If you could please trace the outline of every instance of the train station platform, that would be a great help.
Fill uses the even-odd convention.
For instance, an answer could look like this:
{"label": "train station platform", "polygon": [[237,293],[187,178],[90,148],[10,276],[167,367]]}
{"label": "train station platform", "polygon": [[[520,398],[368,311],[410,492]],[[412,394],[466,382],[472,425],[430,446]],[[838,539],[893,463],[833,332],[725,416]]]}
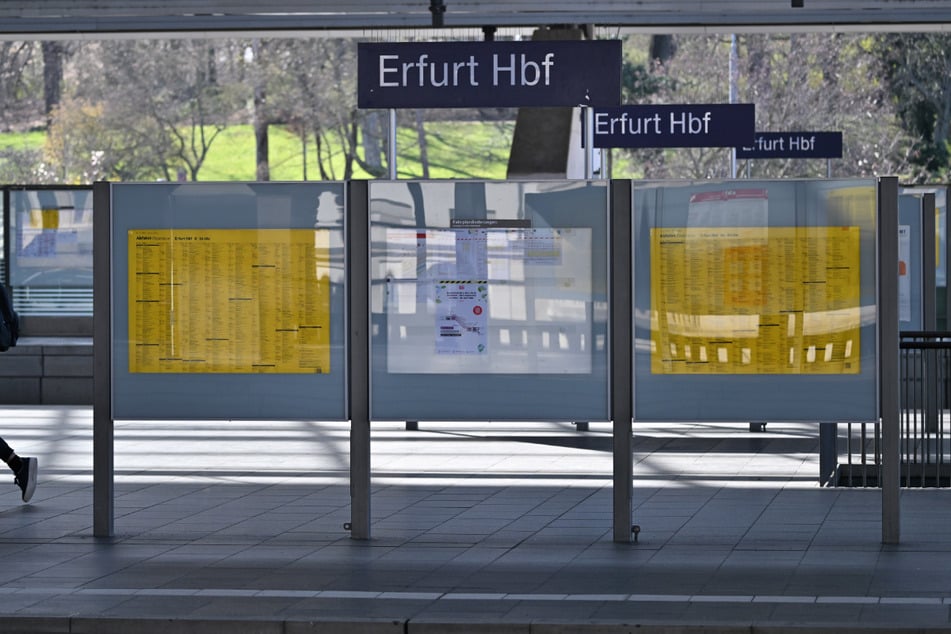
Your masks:
{"label": "train station platform", "polygon": [[771,423],[755,433],[745,424],[637,425],[635,431],[634,522],[641,528],[636,544],[612,542],[611,427],[593,422],[585,432],[565,423],[422,423],[414,432],[397,423],[375,423],[372,438],[372,540],[349,538],[348,426],[338,422],[116,421],[115,537],[93,537],[92,408],[61,406],[3,406],[1,434],[20,454],[40,457],[39,484],[32,502],[23,504],[12,481],[0,488],[0,632],[173,634],[444,633],[512,634],[734,632],[951,632],[951,490],[903,489],[900,545],[881,544],[881,493],[878,489],[823,488],[818,485],[818,431],[814,425]]}

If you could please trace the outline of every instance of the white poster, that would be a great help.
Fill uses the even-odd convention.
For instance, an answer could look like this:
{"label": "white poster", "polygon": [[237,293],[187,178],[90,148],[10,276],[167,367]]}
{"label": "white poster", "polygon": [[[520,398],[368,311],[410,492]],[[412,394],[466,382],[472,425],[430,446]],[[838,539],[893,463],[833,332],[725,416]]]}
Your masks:
{"label": "white poster", "polygon": [[444,280],[437,280],[435,284],[436,324],[436,354],[485,354],[487,350],[488,281]]}
{"label": "white poster", "polygon": [[383,298],[387,319],[387,371],[391,373],[529,373],[550,374],[591,372],[593,346],[604,344],[592,337],[591,230],[587,228],[509,228],[491,229],[472,227],[450,229],[387,227],[385,257],[380,261]]}

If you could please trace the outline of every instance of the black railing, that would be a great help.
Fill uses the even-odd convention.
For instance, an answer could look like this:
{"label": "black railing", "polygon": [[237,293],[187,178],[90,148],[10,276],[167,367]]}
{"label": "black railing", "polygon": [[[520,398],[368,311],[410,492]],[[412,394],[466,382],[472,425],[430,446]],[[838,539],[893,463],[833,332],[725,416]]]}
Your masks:
{"label": "black railing", "polygon": [[[901,406],[900,415],[901,487],[951,487],[951,445],[949,441],[949,417],[951,413],[951,332],[937,331],[905,331],[900,334],[900,362],[899,373]],[[841,456],[836,481],[839,486],[879,487],[881,462],[881,429],[878,423],[849,423],[845,431],[845,456]]]}

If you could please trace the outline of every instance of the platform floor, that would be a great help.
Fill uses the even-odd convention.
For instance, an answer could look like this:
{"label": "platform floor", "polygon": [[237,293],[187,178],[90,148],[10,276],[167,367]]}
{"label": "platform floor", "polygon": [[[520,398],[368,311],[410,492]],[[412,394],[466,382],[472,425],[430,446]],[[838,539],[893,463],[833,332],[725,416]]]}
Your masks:
{"label": "platform floor", "polygon": [[373,426],[372,540],[352,540],[342,526],[349,521],[348,427],[336,422],[116,422],[115,538],[93,538],[91,407],[1,407],[2,435],[21,454],[40,458],[40,481],[33,502],[23,505],[12,482],[0,487],[0,632],[171,633],[433,633],[706,632],[951,631],[951,490],[902,490],[901,544],[881,545],[881,491],[818,487],[818,435],[815,426],[770,423],[762,433],[751,433],[747,424],[638,425],[635,436],[634,521],[642,528],[636,544],[617,544],[612,541],[611,428],[603,422],[579,432],[571,424],[422,423],[416,432],[392,422]]}

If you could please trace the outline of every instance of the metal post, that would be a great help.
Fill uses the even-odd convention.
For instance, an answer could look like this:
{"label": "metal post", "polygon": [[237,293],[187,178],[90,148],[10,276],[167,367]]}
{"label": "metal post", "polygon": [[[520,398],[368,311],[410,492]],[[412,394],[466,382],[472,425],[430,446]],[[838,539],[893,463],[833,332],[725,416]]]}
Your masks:
{"label": "metal post", "polygon": [[12,212],[10,208],[10,190],[8,186],[4,186],[2,190],[3,226],[3,234],[6,238],[3,242],[3,261],[7,264],[3,268],[3,275],[0,282],[10,289],[11,249],[11,216]]}
{"label": "metal post", "polygon": [[951,271],[951,260],[947,259],[951,256],[951,239],[949,239],[949,228],[948,224],[949,216],[949,211],[948,207],[951,202],[951,185],[945,188],[945,241],[945,253],[941,254],[946,272],[945,281],[945,306],[944,325],[946,330],[951,330],[951,283],[949,283],[949,279]]}
{"label": "metal post", "polygon": [[820,453],[819,476],[819,483],[823,486],[828,485],[834,479],[838,456],[837,453],[837,423],[831,422],[819,422]]}
{"label": "metal post", "polygon": [[632,433],[633,411],[633,357],[632,214],[632,184],[626,180],[611,180],[611,235],[610,300],[611,311],[610,320],[611,365],[610,369],[611,393],[611,413],[613,429],[613,533],[615,542],[630,543],[635,529],[632,523],[633,473],[633,437]]}
{"label": "metal post", "polygon": [[95,537],[112,537],[114,533],[114,423],[112,415],[111,368],[112,357],[111,326],[111,185],[106,182],[98,182],[93,185],[93,201],[94,289],[93,299],[94,313],[93,362],[94,404],[93,419],[94,424],[93,437],[93,532]]}
{"label": "metal post", "polygon": [[388,154],[389,180],[397,180],[397,110],[392,108],[389,111],[388,140]]}
{"label": "metal post", "polygon": [[585,179],[589,180],[593,178],[594,162],[594,142],[593,131],[594,127],[593,123],[594,117],[592,106],[582,106],[584,125],[585,150],[584,154],[585,166]]}
{"label": "metal post", "polygon": [[369,391],[369,327],[370,317],[369,294],[369,242],[368,181],[349,181],[347,195],[350,214],[348,221],[347,279],[350,323],[349,342],[349,409],[351,425],[350,442],[350,473],[351,519],[349,526],[352,539],[370,539],[370,495],[371,465]]}
{"label": "metal post", "polygon": [[[922,330],[932,332],[936,330],[936,301],[935,194],[932,192],[923,194],[921,205],[922,303],[921,301],[922,321]],[[923,350],[922,394],[923,398],[924,429],[929,433],[936,433],[938,426],[938,408],[939,376],[937,362],[937,351]]]}
{"label": "metal post", "polygon": [[922,196],[922,205],[921,209],[922,217],[921,223],[922,249],[922,329],[928,331],[936,331],[936,246],[935,242],[936,228],[935,208],[936,204],[935,195],[932,191]]}
{"label": "metal post", "polygon": [[882,543],[897,544],[900,540],[900,410],[898,284],[898,181],[896,177],[879,178],[877,221],[878,226],[879,278],[878,294],[879,372],[880,412],[882,433],[882,466],[881,470],[882,506]]}
{"label": "metal post", "polygon": [[[737,39],[735,34],[731,34],[731,44],[729,60],[729,103],[733,104],[737,103],[738,97],[737,81],[738,77],[738,58]],[[737,169],[736,148],[731,148],[730,177],[735,179],[737,175]]]}

